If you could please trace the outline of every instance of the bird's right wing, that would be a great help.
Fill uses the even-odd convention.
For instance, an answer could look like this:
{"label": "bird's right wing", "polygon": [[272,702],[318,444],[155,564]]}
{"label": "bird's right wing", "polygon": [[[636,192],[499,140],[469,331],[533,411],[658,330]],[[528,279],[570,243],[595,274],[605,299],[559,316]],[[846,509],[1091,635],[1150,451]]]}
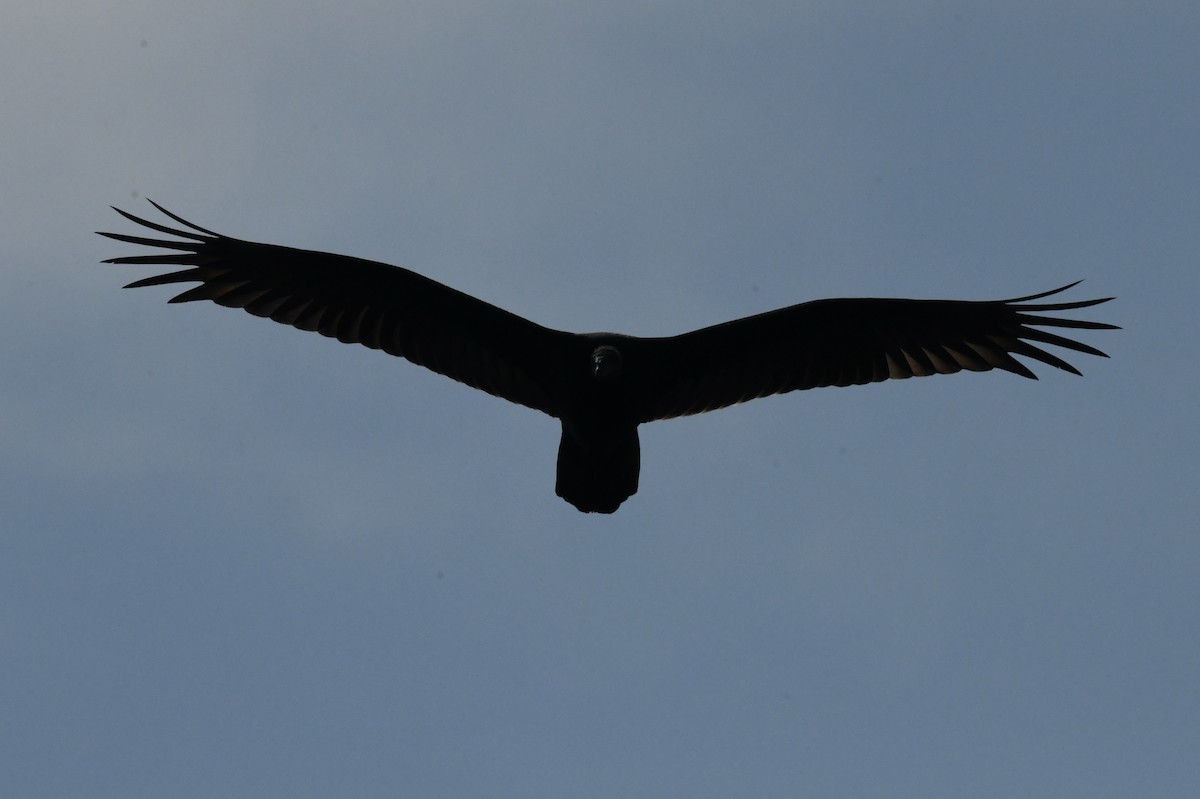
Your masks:
{"label": "bird's right wing", "polygon": [[141,279],[126,287],[137,287],[192,282],[200,284],[174,297],[171,302],[206,300],[349,343],[357,343],[398,356],[491,394],[558,416],[553,388],[556,369],[572,335],[544,327],[410,271],[385,264],[350,257],[239,240],[201,228],[154,204],[157,209],[187,229],[171,228],[114,208],[124,217],[147,228],[182,240],[159,239],[118,233],[99,234],[119,241],[176,251],[109,259],[106,263],[184,266],[183,270]]}
{"label": "bird's right wing", "polygon": [[1031,342],[1104,357],[1099,349],[1039,328],[1114,329],[1114,325],[1040,314],[1095,306],[1112,298],[1052,303],[1032,302],[1071,288],[1072,284],[1052,291],[1007,300],[978,302],[964,301],[861,298],[813,301],[668,338],[636,340],[638,415],[640,422],[699,413],[770,395],[823,386],[845,386],[918,376],[999,369],[1036,379],[1032,371],[1012,356],[1024,356],[1075,374],[1080,373],[1067,362]]}

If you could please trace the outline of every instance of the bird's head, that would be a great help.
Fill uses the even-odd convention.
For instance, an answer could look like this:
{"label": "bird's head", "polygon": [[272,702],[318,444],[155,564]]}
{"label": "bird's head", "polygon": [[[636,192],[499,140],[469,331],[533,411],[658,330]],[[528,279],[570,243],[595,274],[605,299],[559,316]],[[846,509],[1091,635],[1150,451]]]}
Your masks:
{"label": "bird's head", "polygon": [[591,356],[591,372],[593,379],[599,382],[607,382],[621,375],[623,359],[620,351],[612,345],[602,345],[594,350]]}

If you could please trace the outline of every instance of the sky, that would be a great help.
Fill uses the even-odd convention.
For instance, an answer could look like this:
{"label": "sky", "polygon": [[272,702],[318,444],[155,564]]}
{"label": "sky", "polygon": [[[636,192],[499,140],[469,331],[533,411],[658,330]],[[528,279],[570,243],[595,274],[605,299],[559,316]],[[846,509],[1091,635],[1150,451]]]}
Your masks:
{"label": "sky", "polygon": [[[1196,299],[1200,296],[1200,6],[1193,2],[535,2],[15,2],[0,29],[0,220],[0,792],[9,797],[732,797],[1195,797],[1200,791],[1200,492]],[[824,296],[1001,299],[1086,280],[1065,298],[1118,297],[1078,315],[1123,326],[1079,335],[1112,357],[1071,356],[1083,378],[1034,364],[1038,382],[993,372],[801,392],[642,428],[641,490],[613,516],[582,515],[553,494],[558,423],[393,358],[203,303],[169,307],[170,288],[120,289],[149,270],[98,262],[139,251],[93,231],[134,232],[109,206],[153,216],[145,197],[226,235],[394,262],[553,328],[664,336]]]}

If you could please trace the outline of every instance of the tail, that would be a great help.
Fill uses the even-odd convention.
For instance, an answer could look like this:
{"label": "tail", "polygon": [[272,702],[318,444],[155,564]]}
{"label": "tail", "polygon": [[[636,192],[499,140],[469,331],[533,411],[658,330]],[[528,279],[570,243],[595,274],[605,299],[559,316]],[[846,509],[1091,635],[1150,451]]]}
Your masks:
{"label": "tail", "polygon": [[584,437],[564,424],[558,456],[556,494],[583,512],[614,513],[623,501],[637,492],[640,467],[640,448],[636,425],[615,436],[606,436],[602,439],[596,436]]}

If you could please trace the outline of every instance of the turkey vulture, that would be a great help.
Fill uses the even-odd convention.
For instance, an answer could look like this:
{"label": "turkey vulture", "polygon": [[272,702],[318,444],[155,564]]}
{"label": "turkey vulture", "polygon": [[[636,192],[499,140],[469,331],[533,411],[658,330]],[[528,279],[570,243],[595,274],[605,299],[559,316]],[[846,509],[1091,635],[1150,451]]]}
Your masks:
{"label": "turkey vulture", "polygon": [[857,385],[897,378],[1000,369],[1036,380],[1030,369],[1012,356],[1020,355],[1078,375],[1078,369],[1031,342],[1107,357],[1096,348],[1039,328],[1116,329],[1113,325],[1041,314],[1091,307],[1113,298],[1033,303],[1077,285],[997,302],[862,298],[816,300],[671,337],[645,338],[609,333],[576,334],[546,328],[408,270],[352,257],[238,240],[199,227],[153,203],[181,229],[150,221],[114,208],[123,218],[176,240],[103,232],[110,239],[174,251],[109,259],[104,263],[179,266],[183,269],[138,280],[126,287],[197,282],[169,302],[208,300],[348,343],[357,343],[398,356],[486,392],[549,414],[562,422],[555,492],[582,512],[612,513],[637,490],[640,466],[638,424],[705,412],[761,397],[815,387]]}

